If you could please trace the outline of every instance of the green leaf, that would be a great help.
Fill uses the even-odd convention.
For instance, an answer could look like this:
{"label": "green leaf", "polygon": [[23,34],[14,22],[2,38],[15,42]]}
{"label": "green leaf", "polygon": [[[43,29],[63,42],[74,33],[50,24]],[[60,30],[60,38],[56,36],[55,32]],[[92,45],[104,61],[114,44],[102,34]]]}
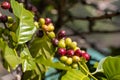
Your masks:
{"label": "green leaf", "polygon": [[48,37],[48,36],[45,35],[41,38],[36,38],[31,44],[30,51],[33,57],[34,57],[42,55],[46,58],[48,59],[52,57],[50,56],[53,56],[55,52],[55,49],[52,44],[51,41]]}
{"label": "green leaf", "polygon": [[22,80],[41,80],[40,77],[40,75],[36,74],[34,70],[30,70],[32,71],[25,71],[23,75],[22,76]]}
{"label": "green leaf", "polygon": [[52,67],[58,69],[66,70],[70,70],[71,68],[67,66],[66,65],[59,62],[52,62],[52,60],[50,59],[46,59],[42,56],[40,56],[36,58],[35,61],[36,63],[45,65],[46,66]]}
{"label": "green leaf", "polygon": [[16,42],[17,42],[16,34],[14,32],[10,31],[10,36],[11,36],[13,41]]}
{"label": "green leaf", "polygon": [[97,68],[95,72],[92,73],[95,74],[99,72],[103,72],[103,66],[102,66],[104,62],[106,59],[106,57],[102,59],[98,64]]}
{"label": "green leaf", "polygon": [[101,76],[100,80],[108,80],[106,78],[102,77]]}
{"label": "green leaf", "polygon": [[0,38],[2,36],[3,28],[0,27]]}
{"label": "green leaf", "polygon": [[120,80],[120,56],[118,57],[110,57],[110,56],[106,58],[103,64],[104,75],[105,74],[107,78],[107,80]]}
{"label": "green leaf", "polygon": [[32,38],[32,36],[36,29],[36,26],[35,28],[33,17],[34,17],[32,13],[25,9],[22,4],[20,4],[14,0],[11,0],[11,4],[13,11],[15,15],[18,19],[18,27],[16,31],[17,40],[18,44],[22,44],[26,42]]}
{"label": "green leaf", "polygon": [[34,70],[36,67],[36,65],[27,47],[25,47],[21,53],[20,55],[21,59],[23,72],[30,70]]}
{"label": "green leaf", "polygon": [[4,42],[2,38],[0,38],[0,50],[4,50],[5,46]]}
{"label": "green leaf", "polygon": [[20,59],[17,55],[16,51],[8,46],[6,44],[5,48],[4,53],[3,55],[6,62],[14,69],[16,68],[19,63],[20,65]]}
{"label": "green leaf", "polygon": [[63,76],[61,80],[90,80],[87,75],[83,74],[80,70],[76,70],[75,69],[67,71],[67,73]]}

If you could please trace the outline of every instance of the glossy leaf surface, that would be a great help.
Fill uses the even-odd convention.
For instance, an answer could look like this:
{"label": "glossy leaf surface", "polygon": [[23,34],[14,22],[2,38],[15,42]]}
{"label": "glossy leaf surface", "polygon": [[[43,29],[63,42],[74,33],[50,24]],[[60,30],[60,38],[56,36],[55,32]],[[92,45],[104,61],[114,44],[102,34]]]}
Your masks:
{"label": "glossy leaf surface", "polygon": [[17,17],[18,21],[18,26],[16,32],[15,30],[17,38],[17,43],[20,44],[24,43],[30,40],[32,36],[36,29],[36,26],[35,28],[33,17],[34,17],[32,13],[25,9],[22,4],[20,4],[14,0],[11,0],[11,5],[15,16]]}

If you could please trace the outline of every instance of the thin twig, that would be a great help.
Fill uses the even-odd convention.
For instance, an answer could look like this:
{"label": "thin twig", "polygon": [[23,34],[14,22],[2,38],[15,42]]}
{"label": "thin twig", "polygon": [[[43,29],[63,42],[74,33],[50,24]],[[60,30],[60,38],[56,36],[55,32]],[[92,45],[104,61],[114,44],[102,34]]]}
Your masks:
{"label": "thin twig", "polygon": [[5,22],[3,22],[4,27],[7,29],[8,29],[8,28]]}
{"label": "thin twig", "polygon": [[72,16],[73,20],[74,19],[87,20],[92,20],[92,21],[96,20],[107,19],[111,19],[112,17],[119,16],[120,14],[120,12],[114,12],[116,13],[106,14],[100,16],[90,17],[82,17]]}

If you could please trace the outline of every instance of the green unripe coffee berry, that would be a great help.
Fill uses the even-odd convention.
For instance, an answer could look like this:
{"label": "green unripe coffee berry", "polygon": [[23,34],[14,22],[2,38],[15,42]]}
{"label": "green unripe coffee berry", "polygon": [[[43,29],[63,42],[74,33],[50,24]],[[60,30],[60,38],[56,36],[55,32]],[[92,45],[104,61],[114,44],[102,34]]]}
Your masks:
{"label": "green unripe coffee berry", "polygon": [[77,69],[78,68],[78,64],[77,63],[73,63],[72,66],[72,68]]}
{"label": "green unripe coffee berry", "polygon": [[58,42],[58,47],[61,48],[65,48],[66,46],[65,41],[66,40],[62,39]]}
{"label": "green unripe coffee berry", "polygon": [[60,61],[65,62],[67,62],[65,61],[69,58],[66,56],[61,56],[60,59]]}
{"label": "green unripe coffee berry", "polygon": [[68,65],[71,65],[73,62],[72,58],[70,56],[66,61],[67,66]]}
{"label": "green unripe coffee berry", "polygon": [[37,21],[35,21],[34,24],[36,27],[37,28],[39,28],[39,25]]}
{"label": "green unripe coffee berry", "polygon": [[10,16],[6,17],[8,18],[8,21],[6,21],[10,24],[14,22],[13,18]]}
{"label": "green unripe coffee berry", "polygon": [[78,56],[74,56],[72,58],[74,63],[75,62],[79,62],[80,61],[80,57]]}
{"label": "green unripe coffee berry", "polygon": [[44,18],[40,18],[39,21],[39,22],[40,25],[44,25],[45,23],[45,19]]}
{"label": "green unripe coffee berry", "polygon": [[13,31],[17,31],[16,30],[18,27],[19,26],[15,23],[10,23],[12,24],[8,24],[8,28],[12,31],[15,32]]}
{"label": "green unripe coffee berry", "polygon": [[73,49],[77,47],[77,42],[73,41],[70,45],[71,48]]}
{"label": "green unripe coffee berry", "polygon": [[66,38],[65,40],[65,44],[68,46],[70,46],[70,45],[72,42],[71,38]]}
{"label": "green unripe coffee berry", "polygon": [[55,33],[53,31],[51,32],[46,33],[48,34],[48,35],[51,39],[55,38]]}

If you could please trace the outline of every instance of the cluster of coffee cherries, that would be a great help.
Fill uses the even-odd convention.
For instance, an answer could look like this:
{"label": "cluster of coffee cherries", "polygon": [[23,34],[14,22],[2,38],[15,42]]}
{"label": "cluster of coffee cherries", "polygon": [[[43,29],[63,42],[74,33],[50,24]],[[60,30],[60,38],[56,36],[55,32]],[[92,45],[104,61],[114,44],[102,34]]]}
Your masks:
{"label": "cluster of coffee cherries", "polygon": [[37,31],[37,35],[38,37],[42,37],[44,33],[45,32],[51,39],[55,38],[54,27],[54,26],[51,19],[49,18],[47,18],[43,19],[45,18],[40,18],[39,21],[39,25],[40,29]]}
{"label": "cluster of coffee cherries", "polygon": [[81,60],[88,61],[90,58],[90,56],[87,52],[82,50],[77,46],[77,42],[73,41],[72,40],[71,38],[67,37],[66,36],[66,31],[64,30],[59,31],[57,35],[54,35],[56,34],[52,31],[54,31],[54,27],[50,18],[47,18],[43,19],[45,18],[40,18],[39,21],[41,25],[42,30],[46,32],[47,32],[48,35],[51,39],[52,43],[56,48],[57,46],[57,52],[56,52],[59,56],[59,60],[66,65],[68,65],[72,67],[73,68],[78,68],[78,62],[83,61]]}
{"label": "cluster of coffee cherries", "polygon": [[[59,58],[61,62],[62,62],[67,65],[71,66],[73,68],[78,68],[78,62],[83,61],[81,60],[88,61],[90,59],[90,55],[86,52],[82,50],[77,46],[77,42],[71,40],[71,38],[67,37],[66,36],[66,32],[63,30],[62,30],[58,33],[57,40],[58,38],[58,43],[56,45],[58,46],[57,53],[59,54],[60,58]],[[56,42],[55,38],[53,41],[53,44],[57,43]]]}
{"label": "cluster of coffee cherries", "polygon": [[[4,15],[1,13],[0,14],[0,22],[7,23],[5,22],[12,23],[13,21],[12,17]],[[2,9],[7,10],[9,10],[11,7],[10,3],[6,1],[3,1],[0,5]]]}

